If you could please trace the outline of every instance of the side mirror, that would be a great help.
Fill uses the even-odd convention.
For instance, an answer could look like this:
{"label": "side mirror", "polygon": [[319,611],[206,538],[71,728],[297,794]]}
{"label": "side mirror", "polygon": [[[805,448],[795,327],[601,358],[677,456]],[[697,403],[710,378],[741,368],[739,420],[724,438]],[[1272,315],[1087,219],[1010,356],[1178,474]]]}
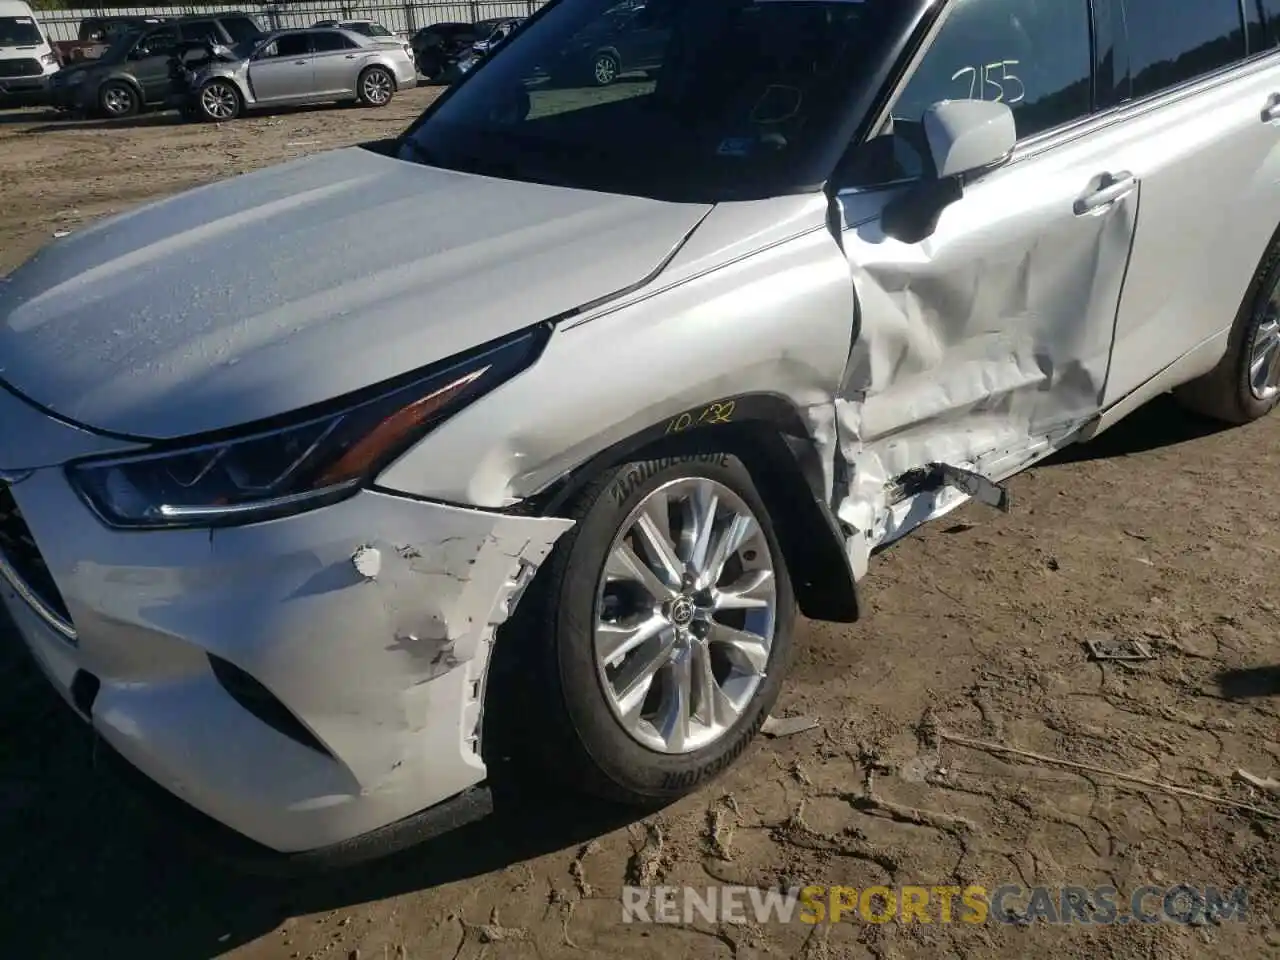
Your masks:
{"label": "side mirror", "polygon": [[976,100],[955,100],[936,103],[925,112],[922,123],[938,179],[981,171],[1000,165],[1009,158],[1017,139],[1015,119],[1010,108],[1005,103]]}
{"label": "side mirror", "polygon": [[933,235],[943,211],[963,197],[965,181],[1007,162],[1016,143],[1016,126],[1012,112],[1006,104],[973,100],[937,102],[925,112],[922,124],[936,174],[904,192],[884,208],[881,221],[884,234],[904,243],[918,243]]}

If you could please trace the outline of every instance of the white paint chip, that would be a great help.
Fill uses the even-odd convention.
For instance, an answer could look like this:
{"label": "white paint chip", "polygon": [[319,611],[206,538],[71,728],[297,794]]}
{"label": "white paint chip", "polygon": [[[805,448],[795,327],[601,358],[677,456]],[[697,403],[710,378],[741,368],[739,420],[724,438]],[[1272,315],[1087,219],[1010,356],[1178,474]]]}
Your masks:
{"label": "white paint chip", "polygon": [[352,555],[352,561],[358,573],[367,579],[375,579],[381,571],[382,560],[380,551],[372,547],[362,546]]}

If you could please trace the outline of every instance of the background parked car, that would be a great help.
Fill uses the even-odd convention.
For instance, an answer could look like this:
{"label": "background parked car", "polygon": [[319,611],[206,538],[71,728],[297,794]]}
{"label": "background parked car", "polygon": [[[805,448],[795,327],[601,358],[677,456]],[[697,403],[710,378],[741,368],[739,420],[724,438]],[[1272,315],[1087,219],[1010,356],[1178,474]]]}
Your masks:
{"label": "background parked car", "polygon": [[456,22],[437,23],[423,28],[414,34],[410,42],[419,72],[429,79],[435,80],[443,76],[464,56],[469,52],[473,44],[491,35],[504,18],[497,18],[470,23]]}
{"label": "background parked car", "polygon": [[163,23],[167,18],[156,16],[89,16],[80,22],[77,40],[54,42],[54,47],[64,65],[87,59],[96,59],[123,35],[147,30]]}
{"label": "background parked car", "polygon": [[325,20],[319,21],[313,26],[333,28],[344,30],[367,37],[378,43],[402,48],[409,57],[413,60],[413,53],[411,45],[382,24],[372,20]]}
{"label": "background parked car", "polygon": [[173,73],[171,60],[187,43],[202,42],[231,46],[263,36],[263,31],[255,19],[244,13],[231,12],[217,16],[195,16],[175,18],[149,30],[125,34],[97,59],[77,64],[60,71],[51,84],[51,95],[56,106],[109,117],[130,116],[145,108],[179,106],[185,96],[185,87]]}
{"label": "background parked car", "polygon": [[643,3],[628,2],[619,5],[572,40],[562,53],[560,62],[551,67],[552,77],[560,77],[573,84],[584,81],[599,86],[609,86],[622,75],[655,69],[661,65],[670,34],[669,27],[658,10]]}
{"label": "background parked car", "polygon": [[473,43],[470,48],[459,59],[455,67],[456,72],[460,75],[469,72],[483,59],[490,55],[508,40],[525,18],[509,18],[492,22],[495,26],[487,35]]}
{"label": "background parked car", "polygon": [[386,106],[398,90],[411,88],[418,83],[411,53],[404,47],[384,44],[361,34],[330,28],[279,31],[230,49],[214,50],[215,58],[189,79],[190,112],[207,120],[220,122],[234,119],[247,109],[340,101],[358,102],[370,106]]}
{"label": "background parked car", "polygon": [[22,0],[0,0],[0,106],[45,102],[50,77],[59,70],[59,58],[50,45],[31,7]]}

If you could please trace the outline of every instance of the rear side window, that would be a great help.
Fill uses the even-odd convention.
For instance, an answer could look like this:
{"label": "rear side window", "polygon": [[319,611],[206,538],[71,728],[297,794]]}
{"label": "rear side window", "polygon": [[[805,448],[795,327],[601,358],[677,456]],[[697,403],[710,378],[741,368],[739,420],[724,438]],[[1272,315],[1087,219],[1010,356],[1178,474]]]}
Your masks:
{"label": "rear side window", "polygon": [[1088,0],[958,0],[894,107],[893,117],[917,123],[930,106],[942,100],[974,99],[1005,102],[1014,112],[1020,139],[1089,115],[1092,103],[1091,25]]}
{"label": "rear side window", "polygon": [[1227,66],[1246,56],[1244,28],[1239,0],[1195,0],[1189,3],[1166,0],[1124,0],[1126,25],[1130,55],[1131,94],[1135,99],[1148,96]]}
{"label": "rear side window", "polygon": [[312,35],[312,48],[317,53],[337,51],[355,48],[356,44],[352,41],[337,32],[317,32]]}

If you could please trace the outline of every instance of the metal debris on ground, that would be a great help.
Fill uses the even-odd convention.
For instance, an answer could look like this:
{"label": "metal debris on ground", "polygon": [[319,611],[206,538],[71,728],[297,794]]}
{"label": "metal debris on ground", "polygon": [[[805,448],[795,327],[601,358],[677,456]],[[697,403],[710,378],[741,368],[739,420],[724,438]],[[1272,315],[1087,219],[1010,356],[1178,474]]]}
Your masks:
{"label": "metal debris on ground", "polygon": [[1140,640],[1109,638],[1094,638],[1086,641],[1086,646],[1092,659],[1098,661],[1142,661],[1154,659],[1155,655],[1147,644]]}
{"label": "metal debris on ground", "polygon": [[769,716],[762,726],[760,732],[767,737],[776,738],[789,736],[817,728],[819,724],[817,720],[807,717],[794,717],[780,718]]}

